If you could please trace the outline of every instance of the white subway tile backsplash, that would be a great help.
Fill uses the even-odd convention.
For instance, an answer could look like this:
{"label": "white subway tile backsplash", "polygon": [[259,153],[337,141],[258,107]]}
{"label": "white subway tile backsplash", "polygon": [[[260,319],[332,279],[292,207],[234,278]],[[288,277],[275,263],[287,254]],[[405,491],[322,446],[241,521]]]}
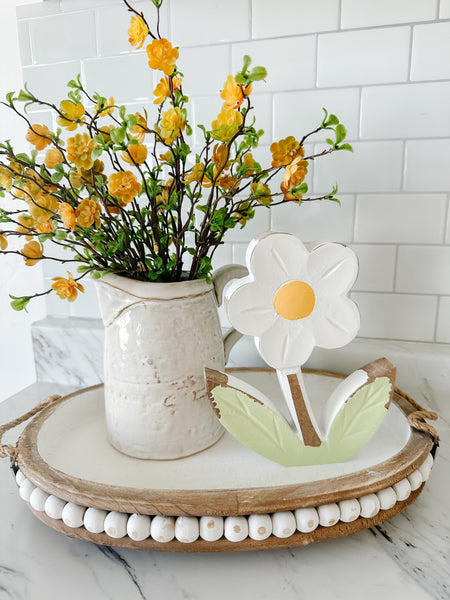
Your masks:
{"label": "white subway tile backsplash", "polygon": [[40,99],[59,105],[59,102],[66,97],[69,90],[66,85],[68,81],[75,78],[81,71],[80,61],[71,61],[47,65],[42,65],[23,67],[23,80],[28,83],[29,89]]}
{"label": "white subway tile backsplash", "polygon": [[130,102],[134,100],[144,100],[149,98],[153,100],[153,91],[154,87],[153,72],[148,66],[147,55],[141,52],[110,58],[89,59],[83,62],[84,74],[87,87],[90,92],[97,92],[106,97],[114,96],[116,103]]}
{"label": "white subway tile backsplash", "polygon": [[349,28],[372,27],[382,25],[396,24],[428,20],[432,20],[436,18],[438,0],[394,0],[377,0],[377,3],[370,0],[342,0],[341,17],[342,28]]}
{"label": "white subway tile backsplash", "polygon": [[450,297],[446,296],[439,299],[439,305],[437,325],[436,336],[436,342],[446,343],[450,343]]}
{"label": "white subway tile backsplash", "polygon": [[[99,51],[100,56],[110,56],[125,53],[134,52],[135,48],[131,46],[128,40],[128,31],[132,14],[127,9],[123,2],[110,6],[101,6],[96,10],[97,36]],[[156,32],[157,26],[157,13],[156,9],[152,3],[147,1],[141,2],[133,2],[132,5],[136,10],[143,13],[149,27],[152,32]],[[162,37],[169,38],[169,11],[168,4],[163,4],[160,11],[160,33]],[[146,46],[152,42],[151,37],[147,37],[142,48],[145,50]]]}
{"label": "white subway tile backsplash", "polygon": [[259,234],[270,229],[270,220],[271,212],[269,208],[262,206],[258,206],[255,210],[255,217],[246,223],[245,227],[243,229],[239,224],[234,228],[229,230],[226,234],[224,238],[226,242],[247,242]]}
{"label": "white subway tile backsplash", "polygon": [[[354,139],[358,136],[359,120],[359,112],[360,90],[355,88],[344,89],[301,91],[278,93],[274,94],[274,138],[278,140],[293,134],[299,141],[303,135],[317,128],[322,122],[324,115],[322,108],[326,108],[328,112],[336,115],[345,126],[347,130],[347,134],[350,139]],[[310,139],[325,141],[330,132],[326,131]]]}
{"label": "white subway tile backsplash", "polygon": [[23,21],[19,20],[17,23],[18,27],[18,34],[20,53],[22,66],[26,66],[32,64],[31,46],[30,42],[29,25],[29,21]]}
{"label": "white subway tile backsplash", "polygon": [[[401,181],[403,150],[403,144],[398,141],[389,141],[385,142],[351,142],[355,152],[342,151],[336,152],[331,155],[316,159],[314,175],[314,192],[329,192],[334,184],[338,181],[339,191],[347,193],[363,192],[368,191],[377,192],[400,191]],[[315,150],[320,151],[322,147]]]}
{"label": "white subway tile backsplash", "polygon": [[217,0],[191,0],[187,2],[183,0],[171,0],[171,6],[172,40],[174,44],[188,46],[206,45],[234,41],[250,39],[249,21],[250,9],[249,0],[228,0],[224,2]]}
{"label": "white subway tile backsplash", "polygon": [[447,118],[450,101],[450,82],[407,84],[388,86],[376,86],[364,88],[362,92],[361,109],[361,134],[362,138],[385,139],[425,137],[441,137],[450,135],[450,118]]}
{"label": "white subway tile backsplash", "polygon": [[433,341],[437,307],[437,298],[433,296],[417,295],[370,293],[354,292],[351,296],[358,306],[361,316],[360,337],[381,338],[404,340]]}
{"label": "white subway tile backsplash", "polygon": [[52,63],[87,57],[96,55],[95,24],[94,13],[90,11],[84,12],[63,14],[43,19],[35,19],[30,21],[30,33],[33,58],[33,63]]}
{"label": "white subway tile backsplash", "polygon": [[[229,230],[213,261],[215,268],[232,261],[243,264],[248,241],[267,229],[292,232],[304,241],[325,240],[351,244],[360,259],[360,273],[352,294],[362,313],[361,336],[450,343],[450,217],[449,210],[450,170],[447,163],[450,152],[450,22],[435,21],[450,18],[450,0],[380,0],[376,3],[366,0],[280,0],[275,8],[270,0],[231,0],[225,4],[215,0],[165,0],[161,12],[161,35],[181,46],[177,65],[184,74],[183,91],[190,97],[192,125],[203,123],[208,127],[221,109],[220,92],[228,74],[241,70],[243,54],[251,55],[252,66],[263,65],[268,69],[267,82],[255,82],[251,98],[257,127],[266,130],[260,147],[252,153],[264,168],[271,162],[270,143],[292,134],[299,139],[322,121],[322,107],[337,115],[344,124],[355,153],[341,152],[310,162],[307,179],[313,197],[330,191],[337,181],[342,206],[327,202],[287,203],[268,209],[261,207],[244,229]],[[122,0],[48,0],[17,9],[24,78],[37,96],[58,104],[67,94],[67,82],[81,72],[89,90],[115,97],[116,103],[126,103],[130,113],[148,106],[150,124],[155,120],[157,106],[153,104],[153,88],[163,74],[149,69],[145,48],[137,52],[128,43],[129,14]],[[85,279],[86,292],[72,305],[53,294],[45,298],[49,315],[99,318],[93,282]],[[58,265],[52,262],[43,266],[46,286],[54,276],[76,271],[76,264]],[[156,10],[149,0],[133,0],[133,6],[144,13],[150,25],[155,24]],[[38,111],[30,115],[31,121],[52,125],[51,113]],[[323,133],[306,145],[308,153],[323,150]],[[271,181],[272,191],[278,192],[282,173]],[[195,135],[196,149],[204,137]],[[228,323],[222,309],[221,320]]]}
{"label": "white subway tile backsplash", "polygon": [[334,30],[338,28],[339,0],[316,0],[313,4],[307,0],[278,0],[275,8],[272,0],[252,0],[252,32],[253,38],[267,38]]}
{"label": "white subway tile backsplash", "polygon": [[355,221],[355,241],[360,242],[387,243],[396,243],[400,244],[411,243],[442,243],[444,235],[445,220],[447,209],[447,197],[443,194],[390,194],[380,195],[364,194],[357,197]]}
{"label": "white subway tile backsplash", "polygon": [[444,19],[450,19],[450,0],[440,0],[440,3],[439,18]]}
{"label": "white subway tile backsplash", "polygon": [[399,250],[396,283],[396,291],[409,293],[442,294],[450,295],[450,247],[436,246],[400,246]]}
{"label": "white subway tile backsplash", "polygon": [[406,191],[428,192],[439,191],[446,192],[450,189],[450,170],[448,167],[448,158],[450,154],[450,139],[437,139],[435,140],[409,141],[406,143],[405,186]]}
{"label": "white subway tile backsplash", "polygon": [[291,233],[298,236],[303,242],[324,241],[347,243],[352,241],[352,234],[354,201],[352,197],[339,195],[341,206],[336,203],[329,201],[305,202],[299,206],[294,203],[287,203],[271,208],[271,229]]}
{"label": "white subway tile backsplash", "polygon": [[57,14],[61,12],[61,4],[60,0],[47,0],[44,2],[34,3],[19,5],[16,8],[16,12],[18,19],[24,19],[36,17],[40,17],[52,15]]}
{"label": "white subway tile backsplash", "polygon": [[319,34],[317,80],[319,87],[358,85],[407,81],[408,74],[410,27],[394,27],[388,28],[325,34]]}
{"label": "white subway tile backsplash", "polygon": [[359,267],[359,272],[357,280],[353,287],[354,291],[377,292],[392,292],[394,287],[394,280],[396,257],[396,247],[393,245],[388,245],[352,244],[352,248],[358,257]]}
{"label": "white subway tile backsplash", "polygon": [[186,95],[191,96],[216,95],[223,87],[223,85],[230,73],[230,51],[229,46],[225,45],[211,46],[206,52],[204,48],[180,48],[180,56],[178,62],[178,67],[184,75],[183,84],[183,90]]}
{"label": "white subway tile backsplash", "polygon": [[423,80],[446,79],[450,78],[450,61],[447,59],[450,54],[450,22],[414,26],[413,34],[411,77],[412,80]]}
{"label": "white subway tile backsplash", "polygon": [[315,63],[316,57],[315,36],[305,36],[301,37],[280,38],[269,40],[262,40],[237,44],[232,45],[232,64],[233,74],[242,68],[244,55],[249,55],[252,60],[252,66],[264,66],[267,70],[267,79],[253,84],[254,88],[261,92],[309,88],[314,87],[315,79]]}

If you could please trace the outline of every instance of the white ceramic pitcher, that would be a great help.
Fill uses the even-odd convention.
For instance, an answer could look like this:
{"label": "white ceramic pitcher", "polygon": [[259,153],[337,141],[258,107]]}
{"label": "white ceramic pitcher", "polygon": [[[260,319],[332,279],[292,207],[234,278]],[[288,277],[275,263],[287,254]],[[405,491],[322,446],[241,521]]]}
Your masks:
{"label": "white ceramic pitcher", "polygon": [[106,423],[109,439],[113,446],[122,452],[137,458],[158,459],[172,459],[184,457],[208,448],[222,436],[223,430],[207,398],[204,380],[204,367],[223,370],[230,349],[237,338],[234,331],[223,340],[217,309],[221,302],[224,285],[231,279],[244,276],[248,271],[239,265],[229,265],[218,270],[211,285],[203,279],[170,283],[144,282],[110,274],[96,281],[100,307],[105,330],[105,351],[104,362]]}

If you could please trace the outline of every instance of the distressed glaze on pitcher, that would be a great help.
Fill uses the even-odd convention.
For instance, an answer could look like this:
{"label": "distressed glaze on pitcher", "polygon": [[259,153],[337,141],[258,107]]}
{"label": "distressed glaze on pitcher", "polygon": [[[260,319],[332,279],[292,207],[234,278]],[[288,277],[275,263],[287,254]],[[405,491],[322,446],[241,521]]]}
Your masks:
{"label": "distressed glaze on pitcher", "polygon": [[229,279],[245,274],[240,266],[231,266],[220,269],[212,285],[203,279],[170,283],[143,282],[111,274],[96,281],[100,307],[105,330],[105,352],[104,361],[106,426],[111,444],[121,452],[137,458],[164,459],[181,458],[208,448],[220,439],[224,431],[207,398],[204,377],[204,367],[223,370],[225,366],[225,352],[217,308],[223,287]]}

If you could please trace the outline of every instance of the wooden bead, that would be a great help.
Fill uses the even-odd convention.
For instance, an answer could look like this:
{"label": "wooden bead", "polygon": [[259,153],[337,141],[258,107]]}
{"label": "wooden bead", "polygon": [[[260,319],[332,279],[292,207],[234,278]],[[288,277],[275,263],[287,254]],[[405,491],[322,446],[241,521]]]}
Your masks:
{"label": "wooden bead", "polygon": [[412,473],[408,476],[408,480],[411,486],[411,490],[414,491],[416,490],[422,485],[423,481],[421,472],[417,469]]}
{"label": "wooden bead", "polygon": [[16,482],[19,486],[26,478],[23,473],[19,470],[18,469],[15,476]]}
{"label": "wooden bead", "polygon": [[248,522],[246,518],[242,516],[231,516],[225,518],[224,534],[227,539],[232,542],[238,542],[242,541],[248,537]]}
{"label": "wooden bead", "polygon": [[203,540],[207,541],[212,542],[216,541],[222,537],[224,532],[224,517],[214,517],[202,516],[199,521],[200,531],[200,536]]}
{"label": "wooden bead", "polygon": [[395,492],[397,497],[397,501],[404,501],[410,496],[411,492],[411,486],[409,481],[406,478],[396,483],[392,487]]}
{"label": "wooden bead", "polygon": [[373,493],[361,497],[358,499],[361,509],[361,516],[365,518],[371,518],[375,516],[380,510],[380,501],[376,495]]}
{"label": "wooden bead", "polygon": [[86,530],[92,533],[102,533],[104,530],[104,525],[105,519],[107,515],[107,511],[91,507],[86,510],[83,519],[84,526]]}
{"label": "wooden bead", "polygon": [[421,473],[423,482],[426,482],[429,478],[433,464],[433,459],[430,453],[428,455],[424,462],[418,469]]}
{"label": "wooden bead", "polygon": [[153,517],[151,524],[151,537],[157,541],[164,543],[171,541],[175,535],[175,522],[173,517],[162,516],[156,515],[158,516]]}
{"label": "wooden bead", "polygon": [[30,504],[36,511],[43,512],[45,509],[45,503],[50,495],[44,491],[39,488],[35,488],[35,490],[31,493],[30,500]]}
{"label": "wooden bead", "polygon": [[296,520],[294,514],[290,511],[286,511],[282,512],[277,512],[272,515],[272,534],[279,538],[283,538],[290,537],[296,530]]}
{"label": "wooden bead", "polygon": [[116,511],[111,511],[106,515],[104,523],[104,529],[106,534],[111,537],[115,539],[119,539],[124,537],[127,533],[127,528],[128,514]]}
{"label": "wooden bead", "polygon": [[78,505],[69,501],[63,508],[61,517],[64,523],[68,526],[72,528],[77,528],[83,526],[83,519],[86,507]]}
{"label": "wooden bead", "polygon": [[343,522],[349,523],[354,521],[360,516],[361,508],[358,500],[354,499],[348,499],[338,503],[340,512],[340,520]]}
{"label": "wooden bead", "polygon": [[176,519],[175,524],[175,536],[177,540],[183,543],[190,543],[194,542],[198,539],[199,535],[199,522],[197,517],[185,516],[181,516]]}
{"label": "wooden bead", "polygon": [[381,510],[387,510],[391,508],[395,505],[397,501],[397,497],[392,487],[389,487],[379,491],[376,494],[380,502],[380,506]]}
{"label": "wooden bead", "polygon": [[321,526],[328,527],[335,525],[339,521],[340,517],[340,513],[339,506],[335,503],[329,503],[331,504],[322,505],[318,507],[319,523]]}
{"label": "wooden bead", "polygon": [[46,514],[51,518],[56,519],[62,519],[62,512],[64,508],[67,503],[66,501],[56,497],[57,496],[50,495],[48,499],[46,500],[44,509]]}
{"label": "wooden bead", "polygon": [[19,488],[19,494],[22,499],[26,502],[30,502],[30,497],[32,493],[36,488],[36,487],[32,482],[27,479],[24,479],[20,485]]}
{"label": "wooden bead", "polygon": [[272,533],[272,518],[267,514],[254,514],[249,516],[248,520],[249,536],[251,539],[258,540],[263,540],[269,537]]}
{"label": "wooden bead", "polygon": [[295,510],[295,514],[297,529],[301,532],[305,533],[309,533],[313,531],[318,527],[319,523],[319,516],[317,510],[312,507],[310,508],[304,508]]}
{"label": "wooden bead", "polygon": [[151,527],[151,518],[147,515],[133,514],[128,518],[127,525],[127,533],[130,538],[136,541],[141,541],[150,537]]}

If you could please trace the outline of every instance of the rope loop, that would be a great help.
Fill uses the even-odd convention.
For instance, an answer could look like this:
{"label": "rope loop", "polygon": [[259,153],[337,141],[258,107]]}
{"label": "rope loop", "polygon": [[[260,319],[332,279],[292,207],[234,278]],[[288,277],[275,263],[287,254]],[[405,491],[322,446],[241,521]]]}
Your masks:
{"label": "rope loop", "polygon": [[61,398],[61,395],[51,395],[41,401],[33,408],[23,415],[1,426],[0,427],[0,457],[10,457],[13,463],[17,462],[18,450],[17,445],[6,444],[2,444],[3,435],[8,431],[28,420]]}
{"label": "rope loop", "polygon": [[407,400],[416,410],[410,413],[407,418],[408,422],[412,428],[429,434],[433,439],[436,446],[439,446],[439,438],[435,427],[426,422],[426,420],[438,420],[438,415],[436,412],[423,408],[420,404],[404,392],[396,388],[396,393]]}

